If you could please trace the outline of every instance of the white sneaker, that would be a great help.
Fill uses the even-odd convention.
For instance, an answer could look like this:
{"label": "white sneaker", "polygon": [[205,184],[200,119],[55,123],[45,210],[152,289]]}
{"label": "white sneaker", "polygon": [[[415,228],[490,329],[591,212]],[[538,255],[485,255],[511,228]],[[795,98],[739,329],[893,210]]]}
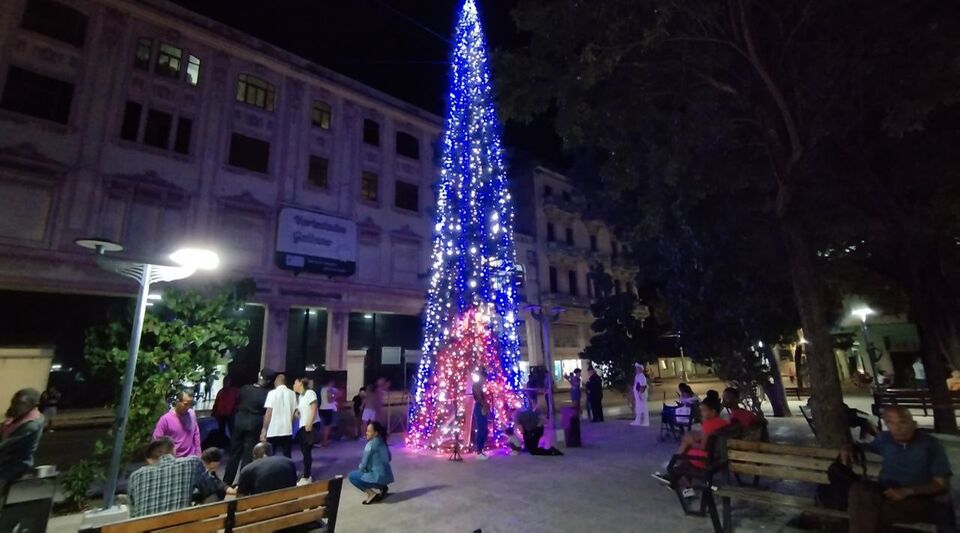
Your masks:
{"label": "white sneaker", "polygon": [[688,488],[683,489],[681,493],[682,497],[688,499],[697,497],[696,496],[696,491],[692,488],[688,487]]}
{"label": "white sneaker", "polygon": [[312,478],[308,477],[304,478],[302,478],[297,482],[297,486],[303,486],[312,483]]}
{"label": "white sneaker", "polygon": [[481,461],[485,461],[489,459],[490,458],[486,455],[482,453],[478,453],[477,456],[477,460]]}

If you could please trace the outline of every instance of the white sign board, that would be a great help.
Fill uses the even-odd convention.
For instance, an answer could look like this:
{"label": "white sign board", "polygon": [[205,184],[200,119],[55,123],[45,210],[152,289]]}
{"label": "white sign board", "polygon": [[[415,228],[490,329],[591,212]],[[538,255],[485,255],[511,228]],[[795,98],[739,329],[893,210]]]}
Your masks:
{"label": "white sign board", "polygon": [[356,266],[357,239],[355,222],[351,220],[296,208],[286,207],[279,212],[277,231],[276,258],[278,267],[293,270],[322,273],[330,275],[353,275]]}

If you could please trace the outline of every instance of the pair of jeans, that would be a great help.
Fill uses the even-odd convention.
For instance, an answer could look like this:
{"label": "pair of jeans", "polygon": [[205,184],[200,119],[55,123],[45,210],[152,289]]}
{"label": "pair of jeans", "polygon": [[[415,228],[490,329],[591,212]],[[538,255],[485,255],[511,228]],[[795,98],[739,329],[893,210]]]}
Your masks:
{"label": "pair of jeans", "polygon": [[475,403],[473,412],[474,418],[474,422],[476,429],[476,442],[475,440],[477,454],[478,453],[482,452],[486,442],[488,430],[487,423],[488,419],[488,415],[483,414],[481,406]]}
{"label": "pair of jeans", "polygon": [[275,455],[282,452],[287,458],[291,458],[292,446],[292,435],[286,435],[282,436],[267,437],[267,441],[273,446],[273,455]]}
{"label": "pair of jeans", "polygon": [[296,439],[300,446],[300,450],[303,457],[303,478],[312,478],[312,465],[313,463],[312,450],[314,443],[314,435],[312,431],[309,431],[305,428],[300,428],[297,434]]}
{"label": "pair of jeans", "polygon": [[382,485],[368,482],[361,479],[363,473],[358,470],[357,471],[353,471],[348,474],[348,480],[357,488],[362,491],[373,489],[384,490],[386,485]]}
{"label": "pair of jeans", "polygon": [[246,465],[252,463],[252,450],[259,441],[261,426],[251,427],[244,427],[238,424],[235,428],[235,433],[231,435],[231,440],[230,457],[226,469],[224,479],[225,482],[232,485],[236,480],[236,476],[241,464]]}

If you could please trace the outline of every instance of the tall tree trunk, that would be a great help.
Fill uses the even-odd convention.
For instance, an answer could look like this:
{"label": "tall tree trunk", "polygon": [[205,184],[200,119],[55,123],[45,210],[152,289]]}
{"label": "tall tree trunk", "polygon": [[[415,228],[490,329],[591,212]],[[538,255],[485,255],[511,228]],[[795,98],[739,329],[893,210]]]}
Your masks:
{"label": "tall tree trunk", "polygon": [[850,436],[837,367],[830,334],[826,323],[828,315],[827,293],[822,278],[818,275],[813,252],[809,244],[801,221],[789,215],[779,217],[788,253],[793,287],[805,337],[809,341],[807,363],[812,390],[810,401],[818,429],[817,438],[821,446],[836,448],[848,443]]}
{"label": "tall tree trunk", "polygon": [[946,382],[948,375],[946,362],[950,357],[949,349],[950,339],[938,338],[937,333],[944,333],[944,323],[949,319],[953,303],[949,297],[944,298],[944,293],[950,293],[947,289],[947,280],[942,279],[937,259],[933,254],[927,255],[908,254],[906,260],[908,267],[908,294],[910,302],[910,317],[917,327],[920,334],[923,365],[934,405],[941,407],[934,409],[934,425],[936,431],[944,433],[957,433],[958,429],[954,410],[950,405],[949,391]]}
{"label": "tall tree trunk", "polygon": [[765,344],[763,348],[765,356],[772,372],[773,382],[771,385],[765,388],[767,395],[770,399],[774,417],[788,417],[792,415],[785,393],[778,357],[771,346]]}

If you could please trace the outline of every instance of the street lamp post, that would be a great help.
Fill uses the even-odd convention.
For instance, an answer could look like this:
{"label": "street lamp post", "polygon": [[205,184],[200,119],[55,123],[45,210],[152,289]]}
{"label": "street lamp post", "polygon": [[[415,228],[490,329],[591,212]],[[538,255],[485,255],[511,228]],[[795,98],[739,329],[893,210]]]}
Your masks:
{"label": "street lamp post", "polygon": [[681,335],[680,331],[675,333],[669,333],[662,336],[665,338],[675,338],[679,349],[679,354],[681,362],[681,380],[684,382],[688,382],[688,375],[686,367],[686,360],[685,355],[682,344]]}
{"label": "street lamp post", "polygon": [[551,308],[549,313],[545,313],[541,305],[529,305],[525,308],[530,312],[531,316],[540,323],[545,365],[549,377],[548,386],[545,392],[547,401],[548,421],[547,442],[549,446],[560,444],[565,440],[562,434],[558,435],[555,412],[554,391],[554,381],[552,373],[552,358],[549,331],[550,324],[557,321],[566,308],[556,306]]}
{"label": "street lamp post", "polygon": [[120,402],[120,407],[116,421],[113,447],[109,471],[104,492],[104,501],[100,512],[109,512],[114,507],[116,487],[118,480],[127,420],[130,404],[140,341],[150,288],[153,283],[174,281],[186,278],[192,275],[199,269],[214,269],[219,263],[219,258],[214,252],[197,249],[182,249],[170,255],[170,259],[175,265],[153,263],[142,261],[119,259],[107,256],[107,252],[119,252],[124,249],[121,245],[101,239],[78,239],[75,244],[95,251],[97,264],[104,269],[134,280],[140,285],[137,297]]}
{"label": "street lamp post", "polygon": [[851,312],[852,315],[860,319],[861,331],[865,346],[866,351],[870,366],[870,370],[872,374],[875,388],[878,383],[878,372],[876,366],[877,359],[875,355],[875,349],[869,337],[867,322],[867,318],[875,314],[875,311],[865,305],[854,309]]}

